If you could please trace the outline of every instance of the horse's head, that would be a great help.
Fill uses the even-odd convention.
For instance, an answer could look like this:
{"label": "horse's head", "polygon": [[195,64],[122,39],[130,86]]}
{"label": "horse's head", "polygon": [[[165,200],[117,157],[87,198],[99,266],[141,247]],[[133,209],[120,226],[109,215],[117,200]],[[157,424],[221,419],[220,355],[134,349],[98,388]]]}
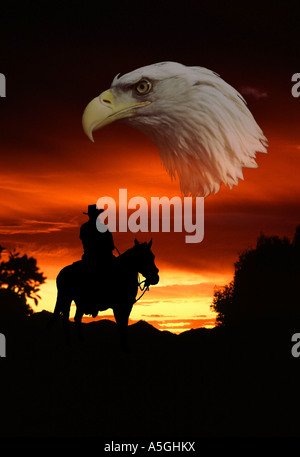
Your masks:
{"label": "horse's head", "polygon": [[152,242],[152,238],[149,243],[145,242],[146,243],[139,243],[135,238],[135,245],[134,247],[137,254],[138,270],[146,279],[146,285],[156,285],[159,281],[159,277],[158,273],[159,271],[155,264],[154,259],[155,257],[151,250]]}

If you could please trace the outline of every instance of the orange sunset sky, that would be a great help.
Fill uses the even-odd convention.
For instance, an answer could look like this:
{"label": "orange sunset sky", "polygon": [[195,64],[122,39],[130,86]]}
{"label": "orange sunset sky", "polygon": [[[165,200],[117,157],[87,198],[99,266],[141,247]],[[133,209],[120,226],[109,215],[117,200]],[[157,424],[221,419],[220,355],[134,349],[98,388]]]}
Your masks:
{"label": "orange sunset sky", "polygon": [[[122,18],[123,9],[116,18],[109,6],[98,6],[94,12],[75,6],[71,13],[65,7],[56,12],[36,10],[25,23],[21,12],[8,16],[4,44],[2,40],[0,70],[7,78],[7,97],[0,99],[0,151],[1,157],[0,180],[0,245],[35,257],[48,280],[41,288],[41,299],[35,311],[54,310],[56,295],[55,278],[61,268],[81,258],[82,251],[78,228],[88,219],[81,213],[103,196],[111,196],[117,201],[120,187],[128,189],[128,197],[143,196],[150,202],[152,196],[180,196],[178,180],[172,182],[162,166],[156,146],[143,134],[120,123],[113,124],[95,133],[93,145],[84,134],[81,125],[82,112],[90,100],[108,87],[114,76],[154,62],[172,60],[186,64],[204,66],[214,70],[243,94],[255,118],[269,140],[268,154],[257,154],[259,169],[244,170],[244,180],[232,190],[222,187],[221,192],[205,199],[204,240],[198,244],[185,244],[185,233],[114,233],[114,241],[120,252],[132,247],[135,236],[140,241],[154,240],[152,247],[160,273],[160,281],[134,307],[131,317],[132,322],[142,319],[162,330],[177,332],[193,328],[214,326],[215,316],[210,309],[215,286],[225,285],[232,279],[235,261],[242,250],[254,246],[260,233],[292,237],[296,226],[300,221],[300,100],[291,96],[291,76],[297,72],[293,20],[274,5],[272,20],[262,22],[251,8],[243,27],[223,9],[213,3],[201,12],[202,29],[197,34],[191,25],[183,29],[180,20],[182,14],[175,6],[166,31],[159,27],[151,28],[152,21],[141,22],[137,13]],[[190,22],[201,16],[196,2],[193,10],[187,13]],[[136,29],[144,31],[143,40],[137,38]],[[102,27],[97,28],[97,17],[103,18]],[[108,311],[100,316],[112,318],[112,312]],[[118,34],[107,33],[112,25]],[[199,52],[199,45],[204,42],[208,45]],[[209,34],[212,27],[216,31],[213,37]]]}

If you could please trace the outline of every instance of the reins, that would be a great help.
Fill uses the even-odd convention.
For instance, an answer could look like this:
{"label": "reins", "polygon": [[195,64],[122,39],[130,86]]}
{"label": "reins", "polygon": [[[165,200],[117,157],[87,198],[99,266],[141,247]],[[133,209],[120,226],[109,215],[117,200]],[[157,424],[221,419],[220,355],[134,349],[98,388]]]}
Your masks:
{"label": "reins", "polygon": [[[134,303],[135,303],[141,299],[145,293],[145,292],[149,290],[150,285],[146,285],[146,280],[140,281],[138,278],[138,286],[140,289],[142,293],[135,301]],[[120,256],[121,255],[117,247],[115,245],[114,247]],[[139,278],[139,273],[138,276]]]}
{"label": "reins", "polygon": [[116,252],[117,250],[119,257],[121,255],[117,247],[115,246],[114,245],[114,249],[116,249]]}
{"label": "reins", "polygon": [[[146,285],[146,280],[142,280],[144,281],[138,281],[138,286],[142,292],[143,293],[139,296],[140,297],[136,299],[134,303],[135,303],[141,299],[145,293],[147,291],[148,291],[150,286],[148,285]],[[142,287],[143,282],[144,284]]]}

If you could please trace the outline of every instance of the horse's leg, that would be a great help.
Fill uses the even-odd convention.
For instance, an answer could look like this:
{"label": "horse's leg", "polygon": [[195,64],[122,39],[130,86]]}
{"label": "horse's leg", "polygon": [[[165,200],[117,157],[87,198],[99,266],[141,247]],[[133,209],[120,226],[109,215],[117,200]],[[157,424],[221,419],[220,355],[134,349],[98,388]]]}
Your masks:
{"label": "horse's leg", "polygon": [[128,322],[129,316],[131,312],[133,304],[131,303],[125,303],[121,305],[116,305],[113,309],[114,314],[116,321],[118,330],[120,337],[122,347],[125,352],[129,352],[130,350],[127,339],[127,334]]}
{"label": "horse's leg", "polygon": [[58,290],[56,303],[54,311],[50,321],[50,324],[54,323],[58,321],[61,315],[63,315],[63,312],[66,307],[67,298],[66,295],[59,290]]}
{"label": "horse's leg", "polygon": [[70,328],[69,330],[70,325],[69,316],[72,299],[68,299],[69,307],[66,307],[63,311],[63,317],[62,319],[64,331],[65,332],[66,344],[69,346],[71,346],[70,333]]}
{"label": "horse's leg", "polygon": [[53,325],[62,315],[62,319],[65,336],[67,345],[70,345],[69,324],[69,316],[72,298],[67,292],[62,292],[60,288],[58,288],[57,300],[56,303],[53,315],[51,319],[48,324],[49,326]]}
{"label": "horse's leg", "polygon": [[59,290],[58,291],[57,301],[54,313],[54,314],[56,320],[59,315],[62,315],[62,321],[67,345],[70,346],[69,321],[69,316],[72,299],[72,296],[64,291],[65,292],[63,292]]}
{"label": "horse's leg", "polygon": [[84,341],[84,338],[82,332],[82,327],[81,323],[82,317],[84,313],[82,311],[78,305],[77,308],[74,319],[77,332],[78,337],[80,341]]}

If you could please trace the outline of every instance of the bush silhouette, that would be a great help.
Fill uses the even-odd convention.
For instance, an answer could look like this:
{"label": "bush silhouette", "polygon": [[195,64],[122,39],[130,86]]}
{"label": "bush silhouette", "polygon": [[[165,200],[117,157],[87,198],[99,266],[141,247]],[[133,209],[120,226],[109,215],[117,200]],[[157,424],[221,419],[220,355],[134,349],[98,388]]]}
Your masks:
{"label": "bush silhouette", "polygon": [[234,280],[223,288],[216,289],[211,307],[217,314],[217,324],[222,325],[245,323],[255,324],[283,320],[289,321],[300,318],[299,287],[300,265],[300,226],[298,226],[292,243],[287,237],[281,239],[277,236],[267,237],[263,234],[258,238],[256,248],[246,250],[240,255],[235,267]]}
{"label": "bush silhouette", "polygon": [[[28,316],[32,314],[33,310],[27,302],[28,298],[32,300],[36,306],[40,297],[38,294],[39,290],[39,286],[45,282],[46,278],[38,269],[35,258],[25,255],[21,256],[18,252],[14,251],[9,253],[7,261],[0,261],[0,309],[1,317],[6,316],[4,317]],[[0,247],[0,256],[4,249],[3,247]]]}

